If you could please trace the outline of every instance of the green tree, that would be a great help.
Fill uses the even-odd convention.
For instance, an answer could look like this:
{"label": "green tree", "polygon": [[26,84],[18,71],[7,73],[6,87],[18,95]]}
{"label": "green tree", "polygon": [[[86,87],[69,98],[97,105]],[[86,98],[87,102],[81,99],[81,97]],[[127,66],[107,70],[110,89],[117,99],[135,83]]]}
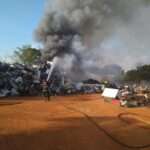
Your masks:
{"label": "green tree", "polygon": [[138,67],[137,68],[137,73],[138,73],[141,80],[145,80],[150,81],[150,65],[146,65]]}
{"label": "green tree", "polygon": [[125,81],[134,81],[138,82],[140,80],[139,77],[139,73],[138,75],[137,70],[131,70],[127,72],[126,71],[125,78],[124,77]]}
{"label": "green tree", "polygon": [[137,67],[135,70],[130,70],[127,72],[126,73],[124,79],[127,81],[134,81],[139,82],[143,80],[148,81],[150,81],[150,65],[145,65]]}
{"label": "green tree", "polygon": [[25,45],[21,47],[19,47],[17,48],[14,53],[15,57],[15,61],[21,63],[28,65],[34,64],[33,63],[37,60],[38,60],[41,55],[41,54],[40,50],[39,50],[35,48],[33,48],[29,45]]}

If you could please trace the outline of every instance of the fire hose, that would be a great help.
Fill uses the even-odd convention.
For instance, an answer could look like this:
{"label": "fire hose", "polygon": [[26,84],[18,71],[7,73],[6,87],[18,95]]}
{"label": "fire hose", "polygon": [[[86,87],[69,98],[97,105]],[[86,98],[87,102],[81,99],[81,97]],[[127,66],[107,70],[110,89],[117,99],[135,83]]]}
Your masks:
{"label": "fire hose", "polygon": [[[134,146],[126,144],[120,141],[112,135],[105,129],[94,121],[94,119],[84,112],[81,111],[77,109],[72,107],[66,106],[62,104],[63,106],[64,107],[69,110],[72,111],[82,114],[87,120],[91,123],[101,132],[101,131],[105,133],[105,135],[107,135],[111,140],[120,145],[123,147],[133,149],[140,149],[149,148],[150,146],[150,144],[144,145]],[[126,121],[122,119],[122,116],[126,114],[119,114],[118,117],[119,119],[125,122]]]}
{"label": "fire hose", "polygon": [[[119,119],[127,124],[128,124],[132,123],[124,118],[124,117],[129,116],[135,116],[135,119],[136,117],[138,121],[143,122],[143,123],[148,125],[149,127],[138,126],[141,128],[146,129],[150,129],[150,122],[148,122],[144,120],[139,118],[140,116],[140,115],[139,115],[135,113],[120,113],[118,116]],[[142,117],[148,118],[150,116],[141,116]],[[138,117],[137,118],[137,116],[138,116]]]}

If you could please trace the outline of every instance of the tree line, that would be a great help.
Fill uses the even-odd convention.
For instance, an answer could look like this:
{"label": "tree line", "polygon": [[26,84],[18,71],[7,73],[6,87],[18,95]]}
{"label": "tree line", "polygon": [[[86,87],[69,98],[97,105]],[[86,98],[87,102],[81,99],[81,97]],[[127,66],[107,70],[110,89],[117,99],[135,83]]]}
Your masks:
{"label": "tree line", "polygon": [[130,70],[125,73],[124,76],[124,81],[128,81],[139,82],[145,80],[146,81],[150,81],[150,65],[142,65],[144,66],[139,66],[135,69]]}

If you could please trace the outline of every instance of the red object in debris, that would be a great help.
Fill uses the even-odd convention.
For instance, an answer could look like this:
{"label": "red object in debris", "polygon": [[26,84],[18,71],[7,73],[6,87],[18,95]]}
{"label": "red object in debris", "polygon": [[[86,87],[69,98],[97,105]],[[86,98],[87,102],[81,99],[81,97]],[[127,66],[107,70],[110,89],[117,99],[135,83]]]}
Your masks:
{"label": "red object in debris", "polygon": [[112,104],[119,105],[120,105],[120,101],[116,99],[114,99],[113,101],[112,99]]}

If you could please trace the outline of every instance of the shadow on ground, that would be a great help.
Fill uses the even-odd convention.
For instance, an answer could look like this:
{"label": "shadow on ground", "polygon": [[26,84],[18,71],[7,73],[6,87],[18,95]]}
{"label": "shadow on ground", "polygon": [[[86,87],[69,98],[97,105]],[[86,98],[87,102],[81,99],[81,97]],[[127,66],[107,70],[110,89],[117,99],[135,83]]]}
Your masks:
{"label": "shadow on ground", "polygon": [[11,105],[9,106],[21,104],[24,102],[0,102],[0,107],[3,106],[8,106]]}
{"label": "shadow on ground", "polygon": [[[147,130],[134,125],[135,124],[130,124],[130,126],[126,123],[123,122],[116,117],[92,117],[92,120],[90,120],[84,116],[82,117],[78,117],[56,118],[48,118],[46,121],[48,125],[48,128],[29,131],[28,129],[21,133],[12,134],[8,134],[0,135],[0,150],[111,150],[128,150],[131,149],[124,146],[129,145],[133,147],[136,146],[144,146],[150,144],[150,130]],[[126,145],[119,144],[122,143]],[[116,142],[119,141],[120,143]],[[149,148],[145,150],[148,150]],[[32,122],[31,125],[32,127]]]}

